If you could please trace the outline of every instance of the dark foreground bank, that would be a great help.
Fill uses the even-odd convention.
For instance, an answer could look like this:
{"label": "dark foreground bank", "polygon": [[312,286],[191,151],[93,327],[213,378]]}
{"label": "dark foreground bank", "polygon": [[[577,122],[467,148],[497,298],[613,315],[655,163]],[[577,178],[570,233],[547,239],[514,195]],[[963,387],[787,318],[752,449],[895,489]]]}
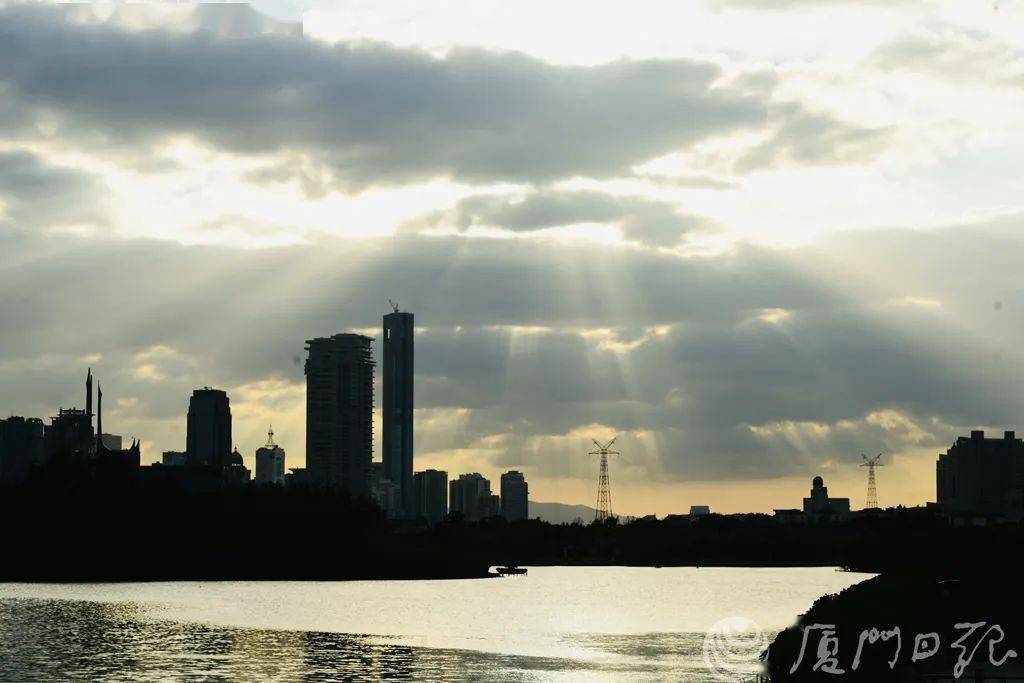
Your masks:
{"label": "dark foreground bank", "polygon": [[0,565],[0,581],[263,580],[419,579],[485,577],[493,565],[774,566],[838,566],[873,572],[905,571],[938,566],[954,551],[960,556],[992,563],[1023,540],[1020,525],[956,528],[940,517],[924,510],[892,510],[883,515],[831,522],[786,523],[765,515],[710,516],[685,522],[646,520],[554,526],[534,519],[510,523],[500,518],[471,523],[454,518],[432,528],[423,523],[389,523],[370,502],[323,492],[253,487],[203,494],[187,493],[170,486],[134,481],[77,481],[71,486],[64,477],[56,483],[46,481],[0,490],[0,513],[5,521],[4,558]]}
{"label": "dark foreground bank", "polygon": [[968,560],[955,554],[956,548],[946,548],[949,555],[944,563],[911,571],[893,571],[855,585],[837,594],[822,597],[790,628],[778,635],[765,654],[766,668],[771,681],[942,681],[963,680],[975,682],[1024,680],[1024,612],[1024,596],[1018,567],[1011,566],[1008,555]]}

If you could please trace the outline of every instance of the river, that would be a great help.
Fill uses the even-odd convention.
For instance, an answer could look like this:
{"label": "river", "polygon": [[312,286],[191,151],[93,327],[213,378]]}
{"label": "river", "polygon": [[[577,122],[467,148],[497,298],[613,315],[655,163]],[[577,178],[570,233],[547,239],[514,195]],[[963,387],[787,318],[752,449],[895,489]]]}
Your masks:
{"label": "river", "polygon": [[617,681],[692,681],[739,680],[756,672],[758,650],[823,594],[834,593],[871,576],[824,568],[725,568],[533,567],[525,577],[438,581],[276,582],[186,582],[111,584],[0,584],[0,676],[3,680],[218,681],[244,680]]}

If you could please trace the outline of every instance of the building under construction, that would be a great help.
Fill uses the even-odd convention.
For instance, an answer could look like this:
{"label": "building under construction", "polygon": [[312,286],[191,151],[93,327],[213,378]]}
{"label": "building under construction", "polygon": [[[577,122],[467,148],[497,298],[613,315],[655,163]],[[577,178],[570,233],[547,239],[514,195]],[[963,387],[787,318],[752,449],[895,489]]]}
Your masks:
{"label": "building under construction", "polygon": [[308,355],[305,365],[307,383],[306,428],[306,465],[311,485],[345,491],[357,496],[367,492],[367,480],[372,460],[373,443],[372,438],[374,369],[371,337],[349,333],[308,340],[306,348]]}

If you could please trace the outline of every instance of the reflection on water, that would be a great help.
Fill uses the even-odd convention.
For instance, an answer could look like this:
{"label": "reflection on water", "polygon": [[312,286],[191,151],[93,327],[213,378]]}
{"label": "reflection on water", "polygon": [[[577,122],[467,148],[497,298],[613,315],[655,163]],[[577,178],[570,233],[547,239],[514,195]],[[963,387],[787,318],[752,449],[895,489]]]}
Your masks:
{"label": "reflection on water", "polygon": [[[790,623],[820,595],[837,591],[867,577],[820,568],[765,569],[711,568],[541,567],[518,579],[387,582],[204,582],[113,584],[0,584],[0,681],[321,681],[418,680],[441,681],[713,681],[703,658],[704,632],[723,617],[744,616],[763,626],[769,637]],[[756,652],[743,652],[739,666],[745,673],[758,670]]]}
{"label": "reflection on water", "polygon": [[[380,644],[367,637],[340,634],[212,627],[200,624],[145,620],[139,605],[39,599],[8,599],[0,601],[0,676],[6,681],[102,680],[161,681],[170,678],[189,681],[250,680],[435,680],[439,681],[488,680],[530,681],[566,677],[588,680],[615,673],[621,666],[590,663],[560,658],[532,657]],[[649,638],[597,636],[591,645],[648,657],[669,652],[664,647],[652,646]],[[654,662],[641,668],[654,675],[661,668]],[[683,638],[700,646],[698,634],[687,634]],[[670,646],[672,657],[680,652]]]}

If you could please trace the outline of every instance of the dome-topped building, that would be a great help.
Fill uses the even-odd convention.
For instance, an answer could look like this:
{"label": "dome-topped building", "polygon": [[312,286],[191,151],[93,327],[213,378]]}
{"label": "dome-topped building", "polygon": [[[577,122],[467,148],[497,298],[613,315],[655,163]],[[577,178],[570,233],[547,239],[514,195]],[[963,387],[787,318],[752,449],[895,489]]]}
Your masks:
{"label": "dome-topped building", "polygon": [[815,476],[812,481],[812,487],[809,497],[803,499],[803,510],[805,514],[847,514],[851,511],[849,498],[830,498],[821,476]]}

